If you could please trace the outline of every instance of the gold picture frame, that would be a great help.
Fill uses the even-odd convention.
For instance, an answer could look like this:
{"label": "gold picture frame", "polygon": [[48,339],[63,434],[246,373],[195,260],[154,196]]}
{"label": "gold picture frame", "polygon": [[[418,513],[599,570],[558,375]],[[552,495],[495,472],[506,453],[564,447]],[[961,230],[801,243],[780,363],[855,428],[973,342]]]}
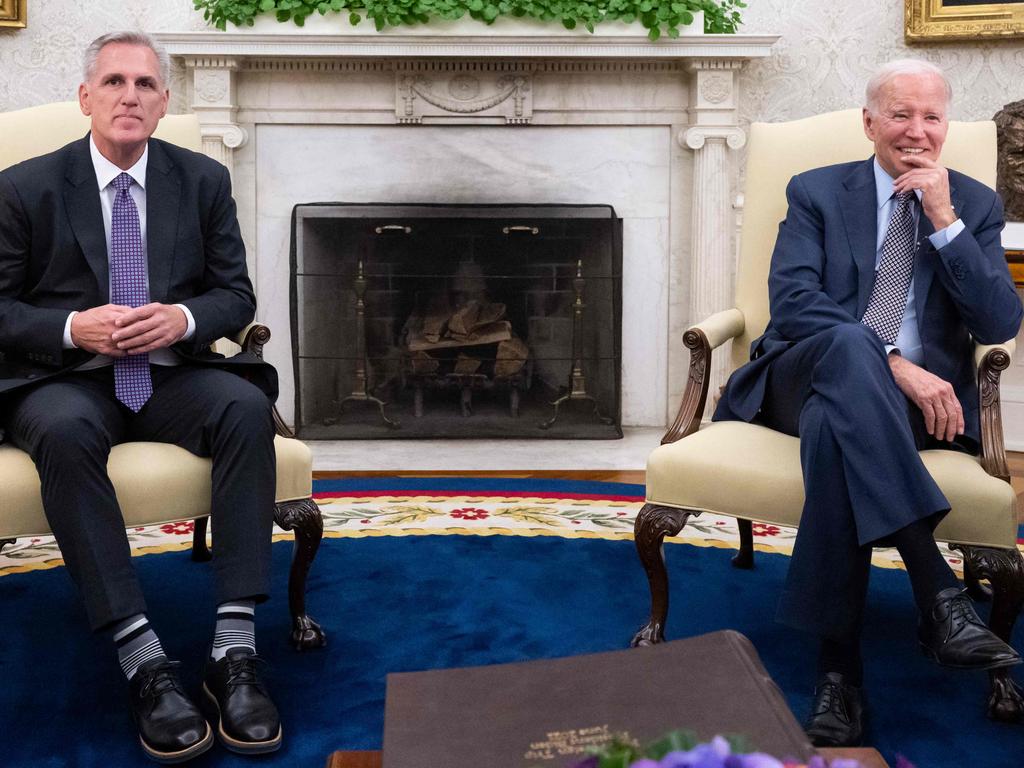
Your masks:
{"label": "gold picture frame", "polygon": [[1024,37],[1024,0],[1016,0],[1012,2],[979,2],[975,0],[905,0],[905,41],[910,42],[932,42],[1002,38]]}
{"label": "gold picture frame", "polygon": [[0,0],[0,28],[23,28],[27,26],[27,15],[26,8],[28,0]]}

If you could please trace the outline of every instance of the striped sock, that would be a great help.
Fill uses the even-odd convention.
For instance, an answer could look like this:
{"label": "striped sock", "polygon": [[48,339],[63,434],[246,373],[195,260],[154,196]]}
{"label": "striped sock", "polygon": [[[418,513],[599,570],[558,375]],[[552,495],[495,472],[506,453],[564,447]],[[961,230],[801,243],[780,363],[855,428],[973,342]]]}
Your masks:
{"label": "striped sock", "polygon": [[229,649],[243,648],[254,654],[256,654],[254,628],[254,600],[239,600],[218,605],[215,633],[211,650],[211,660],[218,661],[225,657]]}
{"label": "striped sock", "polygon": [[120,665],[124,673],[130,681],[140,666],[154,659],[167,657],[158,638],[144,614],[138,614],[120,622],[114,627],[112,637],[116,646]]}

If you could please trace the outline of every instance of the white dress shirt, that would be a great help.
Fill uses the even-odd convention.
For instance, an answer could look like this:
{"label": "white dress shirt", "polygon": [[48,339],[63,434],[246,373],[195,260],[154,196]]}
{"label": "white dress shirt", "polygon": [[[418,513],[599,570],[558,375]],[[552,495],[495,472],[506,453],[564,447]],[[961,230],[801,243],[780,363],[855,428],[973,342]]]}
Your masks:
{"label": "white dress shirt", "polygon": [[[132,176],[133,183],[129,190],[138,211],[147,284],[148,280],[148,257],[145,183],[148,160],[148,144],[139,160],[125,172],[102,155],[90,135],[90,147],[91,157],[98,184],[108,255],[110,251],[113,205],[117,192],[112,183],[122,172]],[[180,363],[178,356],[170,348],[162,348],[149,352],[150,363],[174,367]],[[75,369],[88,370],[112,364],[112,357],[98,354]],[[63,348],[68,349],[77,348],[71,337],[71,322],[77,312],[72,310],[67,319],[64,331]],[[176,304],[186,315],[187,327],[183,339],[189,339],[195,334],[195,320],[189,309],[181,304]]]}

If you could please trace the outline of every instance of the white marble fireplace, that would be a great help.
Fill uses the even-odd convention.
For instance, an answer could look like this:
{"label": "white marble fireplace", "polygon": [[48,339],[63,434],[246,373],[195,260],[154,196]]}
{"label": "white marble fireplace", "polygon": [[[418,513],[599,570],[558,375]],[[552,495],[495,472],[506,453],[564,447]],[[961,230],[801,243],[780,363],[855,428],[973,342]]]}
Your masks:
{"label": "white marble fireplace", "polygon": [[461,34],[432,35],[427,27],[412,33],[336,35],[275,25],[265,31],[166,33],[159,38],[188,68],[189,101],[201,120],[205,152],[229,166],[259,306],[258,319],[271,327],[274,336],[265,353],[281,372],[280,411],[291,421],[294,397],[289,321],[289,239],[292,206],[312,202],[447,203],[601,203],[613,205],[623,222],[622,421],[626,426],[662,426],[670,418],[685,384],[687,357],[679,339],[687,323],[730,305],[734,265],[734,152],[746,138],[737,124],[737,72],[748,59],[767,55],[775,36],[695,36],[649,43],[643,36],[592,37],[567,33],[541,36]]}

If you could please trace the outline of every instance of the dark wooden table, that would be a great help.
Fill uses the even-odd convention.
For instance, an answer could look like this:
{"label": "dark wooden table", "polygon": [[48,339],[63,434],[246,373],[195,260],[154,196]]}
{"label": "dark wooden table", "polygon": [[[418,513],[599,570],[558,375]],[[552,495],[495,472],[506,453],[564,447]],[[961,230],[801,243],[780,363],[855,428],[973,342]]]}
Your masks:
{"label": "dark wooden table", "polygon": [[[382,762],[381,751],[337,751],[329,756],[325,768],[382,768]],[[888,768],[887,764],[877,750],[869,748],[846,748],[842,749],[819,749],[819,753],[828,760],[839,758],[850,758],[858,760],[865,768]]]}

